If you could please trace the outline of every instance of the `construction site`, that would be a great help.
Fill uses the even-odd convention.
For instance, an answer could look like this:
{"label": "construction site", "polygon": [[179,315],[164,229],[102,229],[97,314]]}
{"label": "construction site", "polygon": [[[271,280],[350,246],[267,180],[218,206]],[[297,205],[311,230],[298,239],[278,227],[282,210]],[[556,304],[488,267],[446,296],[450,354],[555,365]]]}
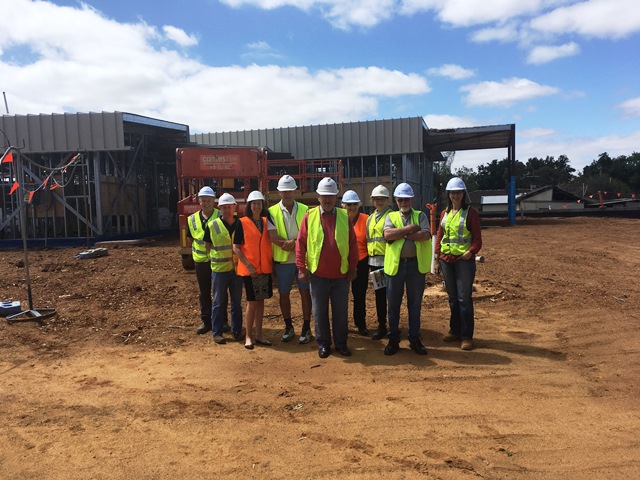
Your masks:
{"label": "construction site", "polygon": [[[35,311],[55,310],[55,315],[15,322],[0,318],[0,402],[0,469],[3,479],[166,478],[525,479],[615,479],[640,477],[640,386],[640,338],[637,219],[604,217],[504,217],[482,219],[483,263],[478,263],[474,287],[476,329],[473,352],[442,341],[449,327],[449,307],[440,276],[429,273],[422,305],[421,335],[429,355],[419,357],[408,349],[406,306],[401,311],[402,349],[392,357],[382,354],[386,342],[359,335],[349,311],[351,357],[318,358],[316,344],[281,343],[283,327],[277,293],[265,303],[264,335],[274,345],[247,351],[241,342],[214,343],[212,336],[194,334],[200,322],[197,279],[181,262],[180,204],[205,180],[178,179],[175,152],[198,145],[248,146],[256,154],[291,153],[291,157],[274,159],[290,169],[300,168],[300,159],[329,162],[295,174],[308,177],[300,197],[311,197],[315,174],[341,174],[342,189],[411,180],[423,206],[433,194],[425,164],[453,148],[451,132],[432,132],[431,141],[418,121],[352,126],[362,132],[377,127],[388,144],[378,145],[378,152],[344,154],[354,143],[343,139],[330,144],[343,146],[340,152],[321,142],[306,141],[309,151],[291,149],[298,131],[281,131],[268,141],[238,135],[234,138],[192,138],[187,127],[118,113],[91,117],[93,148],[103,140],[103,149],[68,148],[74,138],[31,135],[9,166],[4,164],[1,266],[2,301]],[[220,190],[236,191],[239,201],[252,181],[238,177],[232,181],[208,174]],[[499,137],[472,135],[476,139],[510,144],[511,126],[486,131]],[[298,293],[292,292],[293,323],[298,334],[302,320]],[[106,241],[104,256],[82,256],[88,245]],[[369,287],[367,308],[370,327],[375,323],[374,291]],[[421,150],[398,152],[396,146],[414,143],[414,131]],[[8,192],[20,177],[22,197]],[[470,133],[460,131],[457,138],[462,148]],[[6,174],[21,161],[20,175]],[[157,138],[158,129],[170,134],[171,140]],[[373,171],[367,158],[377,155]],[[286,146],[273,140],[288,138]]]}

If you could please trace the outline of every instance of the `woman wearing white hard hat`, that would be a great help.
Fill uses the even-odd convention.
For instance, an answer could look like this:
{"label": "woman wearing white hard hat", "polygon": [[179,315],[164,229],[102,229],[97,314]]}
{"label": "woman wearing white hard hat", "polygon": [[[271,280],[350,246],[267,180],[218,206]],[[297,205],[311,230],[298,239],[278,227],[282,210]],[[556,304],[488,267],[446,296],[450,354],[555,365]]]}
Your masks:
{"label": "woman wearing white hard hat", "polygon": [[269,231],[275,228],[265,207],[264,197],[260,191],[252,191],[248,196],[245,211],[245,216],[240,219],[240,223],[235,232],[233,249],[239,261],[238,266],[238,273],[243,279],[247,298],[246,321],[245,348],[250,350],[254,348],[253,327],[255,323],[255,344],[270,346],[271,342],[264,338],[262,330],[264,311],[264,300],[272,297],[272,248]]}
{"label": "woman wearing white hard hat", "polygon": [[461,342],[462,350],[473,350],[474,312],[472,292],[476,269],[475,257],[482,247],[481,228],[478,212],[469,205],[469,200],[464,181],[457,177],[453,177],[447,184],[447,207],[442,213],[438,230],[435,248],[436,258],[440,261],[435,264],[436,273],[442,272],[448,296],[450,309],[450,326],[449,333],[442,338],[446,342]]}
{"label": "woman wearing white hard hat", "polygon": [[358,253],[357,276],[351,283],[351,288],[353,299],[353,315],[355,325],[360,335],[364,336],[368,336],[369,332],[366,325],[366,294],[369,281],[368,272],[368,259],[366,229],[368,215],[359,212],[360,206],[360,200],[356,192],[352,190],[347,190],[342,197],[342,206],[347,212],[350,222],[354,229],[358,248]]}

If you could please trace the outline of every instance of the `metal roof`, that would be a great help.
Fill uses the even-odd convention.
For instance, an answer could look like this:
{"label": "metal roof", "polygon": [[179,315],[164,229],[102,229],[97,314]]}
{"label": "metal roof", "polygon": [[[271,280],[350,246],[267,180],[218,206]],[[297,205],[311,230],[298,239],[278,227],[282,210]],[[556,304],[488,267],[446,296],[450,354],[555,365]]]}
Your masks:
{"label": "metal roof", "polygon": [[515,142],[515,124],[500,125],[445,129],[426,129],[425,142],[428,149],[439,152],[503,148],[508,148],[513,146]]}
{"label": "metal roof", "polygon": [[408,118],[379,120],[321,125],[238,131],[230,132],[191,134],[192,141],[204,145],[218,145],[266,147],[279,152],[289,152],[297,158],[308,159],[332,158],[417,153],[424,153],[424,134],[426,126],[421,116]]}
{"label": "metal roof", "polygon": [[4,115],[0,117],[0,127],[6,136],[2,136],[2,143],[6,144],[7,140],[14,146],[23,148],[23,153],[47,153],[81,151],[105,151],[130,150],[130,146],[125,143],[126,122],[131,123],[182,131],[188,133],[188,126],[127,113],[117,112],[104,112],[98,113],[89,113],[40,114],[36,115]]}

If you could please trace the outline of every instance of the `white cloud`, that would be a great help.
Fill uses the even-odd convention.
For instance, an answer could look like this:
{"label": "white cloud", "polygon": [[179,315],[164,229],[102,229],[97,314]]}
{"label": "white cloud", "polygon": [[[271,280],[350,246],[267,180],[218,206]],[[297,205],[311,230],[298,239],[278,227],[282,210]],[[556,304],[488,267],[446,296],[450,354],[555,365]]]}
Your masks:
{"label": "white cloud", "polygon": [[198,44],[198,40],[195,36],[187,34],[184,30],[170,25],[163,26],[163,30],[167,38],[173,41],[180,46],[187,47],[194,46]]}
{"label": "white cloud", "polygon": [[608,38],[615,39],[625,37],[640,30],[640,11],[637,0],[590,0],[578,2],[565,7],[561,7],[539,16],[531,21],[530,27],[541,32],[559,34],[577,34],[589,37]]}
{"label": "white cloud", "polygon": [[620,104],[619,106],[627,117],[640,117],[640,97],[630,99]]}
{"label": "white cloud", "polygon": [[570,42],[562,45],[554,46],[538,46],[533,48],[529,53],[527,60],[528,63],[533,64],[542,64],[550,62],[559,58],[577,55],[580,51],[579,45],[574,42]]}
{"label": "white cloud", "polygon": [[268,42],[262,41],[258,41],[246,44],[249,51],[241,55],[245,59],[249,59],[267,61],[280,60],[284,57],[270,46]]}
{"label": "white cloud", "polygon": [[[312,71],[304,67],[248,66],[210,67],[178,51],[167,48],[166,37],[155,28],[142,22],[131,24],[118,23],[85,5],[75,8],[25,0],[2,0],[3,20],[13,26],[0,36],[0,52],[22,47],[34,53],[23,63],[9,63],[0,55],[0,75],[13,114],[117,110],[189,124],[194,132],[244,129],[345,121],[376,117],[381,99],[425,94],[430,90],[426,79],[418,74],[376,67]],[[249,46],[259,50],[268,50],[268,45],[259,42]],[[58,25],[75,25],[69,29],[61,29]]]}
{"label": "white cloud", "polygon": [[[637,152],[640,144],[640,131],[632,132],[626,135],[613,135],[590,138],[586,137],[564,137],[558,132],[553,132],[540,136],[530,135],[530,130],[516,131],[516,159],[525,162],[529,158],[535,157],[542,158],[549,156],[557,158],[561,155],[566,155],[572,167],[576,169],[576,173],[581,173],[583,168],[598,158],[601,153],[607,152],[612,158],[622,155],[628,155],[633,152]],[[454,163],[455,168],[467,167],[476,169],[480,165],[488,164],[494,159],[502,160],[507,157],[507,149],[494,149],[496,150],[457,151]]]}
{"label": "white cloud", "polygon": [[458,65],[452,64],[444,64],[443,66],[428,69],[428,74],[433,75],[445,77],[452,79],[457,80],[473,77],[475,75],[475,71],[470,69],[466,69]]}
{"label": "white cloud", "polygon": [[477,122],[473,119],[469,117],[464,117],[449,115],[438,115],[430,114],[423,117],[428,127],[436,129],[459,128],[477,126]]}
{"label": "white cloud", "polygon": [[471,34],[471,40],[480,43],[484,43],[496,41],[501,43],[516,41],[519,37],[517,26],[511,25],[503,25],[481,29]]}
{"label": "white cloud", "polygon": [[538,138],[549,137],[557,133],[555,130],[548,128],[543,128],[537,127],[539,128],[535,128],[523,129],[518,131],[518,135],[524,138]]}
{"label": "white cloud", "polygon": [[517,102],[555,94],[559,91],[557,88],[539,84],[527,79],[513,77],[499,82],[489,81],[468,85],[461,87],[461,91],[468,92],[464,100],[466,105],[471,106],[495,106],[508,107]]}

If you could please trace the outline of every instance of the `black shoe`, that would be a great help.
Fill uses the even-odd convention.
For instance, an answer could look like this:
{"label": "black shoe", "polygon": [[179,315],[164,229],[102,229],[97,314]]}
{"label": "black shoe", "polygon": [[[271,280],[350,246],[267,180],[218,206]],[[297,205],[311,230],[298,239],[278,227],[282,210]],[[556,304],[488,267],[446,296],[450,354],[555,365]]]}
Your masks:
{"label": "black shoe", "polygon": [[217,344],[226,344],[226,341],[222,335],[216,335],[212,338],[214,338],[214,342]]}
{"label": "black shoe", "polygon": [[281,337],[281,341],[284,342],[288,342],[294,338],[295,334],[294,328],[292,327],[287,327],[286,329],[285,327],[285,331]]}
{"label": "black shoe", "polygon": [[267,340],[260,340],[256,339],[255,342],[257,344],[263,346],[272,346],[272,342]]}
{"label": "black shoe", "polygon": [[384,352],[385,355],[393,355],[398,352],[399,348],[399,342],[393,340],[389,340],[389,344],[385,347]]}
{"label": "black shoe", "polygon": [[343,356],[351,356],[352,354],[352,353],[348,346],[345,345],[345,346],[336,347],[336,351],[337,351]]}
{"label": "black shoe", "polygon": [[228,322],[224,322],[222,330],[223,330],[223,333],[227,333],[231,331],[231,330],[230,326]]}
{"label": "black shoe", "polygon": [[197,328],[196,332],[199,336],[200,335],[210,332],[212,330],[212,326],[211,323],[208,323],[202,322],[200,326]]}
{"label": "black shoe", "polygon": [[378,327],[374,332],[372,336],[373,341],[374,340],[379,340],[385,338],[387,334],[387,328],[385,327]]}
{"label": "black shoe", "polygon": [[427,355],[427,350],[426,348],[419,339],[410,342],[410,348],[416,353],[420,355]]}
{"label": "black shoe", "polygon": [[365,337],[369,336],[370,332],[369,331],[366,327],[358,327],[358,331],[361,336],[365,336]]}
{"label": "black shoe", "polygon": [[234,332],[233,331],[232,336],[235,341],[239,341],[244,339],[242,332]]}
{"label": "black shoe", "polygon": [[252,344],[245,344],[245,348],[249,350],[253,350],[254,349],[254,345]]}
{"label": "black shoe", "polygon": [[320,358],[327,358],[330,354],[330,347],[319,347],[318,354]]}

